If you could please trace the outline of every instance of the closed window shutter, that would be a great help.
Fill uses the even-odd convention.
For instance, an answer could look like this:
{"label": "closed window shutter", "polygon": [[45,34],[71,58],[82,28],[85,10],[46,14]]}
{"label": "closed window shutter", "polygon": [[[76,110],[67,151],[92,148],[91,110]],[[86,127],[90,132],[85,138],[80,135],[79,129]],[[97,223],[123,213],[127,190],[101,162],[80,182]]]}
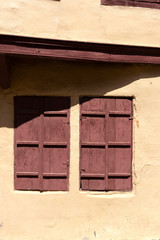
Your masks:
{"label": "closed window shutter", "polygon": [[131,99],[120,99],[108,99],[108,120],[107,124],[108,146],[107,152],[108,152],[107,162],[108,166],[107,165],[108,171],[108,190],[122,190],[124,191],[131,190],[132,183],[131,182],[131,172],[132,142],[132,103]]}
{"label": "closed window shutter", "polygon": [[105,148],[106,142],[106,123],[105,119],[106,113],[105,114],[106,104],[106,99],[100,99],[96,98],[94,99],[86,98],[82,98],[81,117],[81,160],[80,165],[81,185],[81,189],[86,190],[105,190],[106,188],[105,184],[106,172],[106,152]]}
{"label": "closed window shutter", "polygon": [[39,144],[40,137],[39,133],[40,125],[40,113],[39,98],[31,97],[15,97],[15,189],[28,190],[39,190],[39,160],[40,156],[39,149],[40,145]]}
{"label": "closed window shutter", "polygon": [[15,189],[30,190],[68,190],[68,176],[69,154],[69,114],[70,100],[66,97],[15,97]]}
{"label": "closed window shutter", "polygon": [[132,114],[132,103],[131,99],[109,98],[82,98],[81,105],[81,145],[80,178],[81,190],[122,190],[126,191],[131,189],[131,146],[132,122],[131,118]]}
{"label": "closed window shutter", "polygon": [[44,108],[43,128],[44,132],[43,133],[44,138],[43,147],[43,190],[68,190],[68,186],[69,156],[69,115],[70,99],[65,97],[55,97],[57,98],[49,97],[44,98],[44,103],[43,110]]}

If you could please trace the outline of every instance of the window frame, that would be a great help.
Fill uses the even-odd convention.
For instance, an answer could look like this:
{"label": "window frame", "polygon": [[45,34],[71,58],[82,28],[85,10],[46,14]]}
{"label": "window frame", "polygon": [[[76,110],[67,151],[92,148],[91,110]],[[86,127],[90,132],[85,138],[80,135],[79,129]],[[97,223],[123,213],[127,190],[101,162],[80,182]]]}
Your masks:
{"label": "window frame", "polygon": [[136,7],[149,8],[160,9],[160,2],[152,2],[152,0],[150,2],[148,1],[149,2],[145,1],[147,2],[143,1],[139,1],[123,0],[101,0],[101,5],[112,6],[121,6]]}

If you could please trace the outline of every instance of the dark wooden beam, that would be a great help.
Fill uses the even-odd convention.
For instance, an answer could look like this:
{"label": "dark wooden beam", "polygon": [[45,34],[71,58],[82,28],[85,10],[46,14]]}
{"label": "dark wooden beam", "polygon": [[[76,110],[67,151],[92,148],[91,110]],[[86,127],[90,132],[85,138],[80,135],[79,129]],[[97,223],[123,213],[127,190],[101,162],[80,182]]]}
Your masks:
{"label": "dark wooden beam", "polygon": [[160,64],[160,48],[156,47],[146,47],[126,45],[107,44],[72,41],[56,40],[40,38],[26,37],[6,35],[0,35],[0,54],[17,55],[22,56],[43,57],[47,58],[67,60],[78,61],[90,61],[122,63],[139,63]]}
{"label": "dark wooden beam", "polygon": [[142,1],[136,0],[132,1],[128,0],[101,0],[101,4],[103,5],[114,6],[129,6],[136,7],[151,8],[160,9],[160,4],[159,0],[148,1],[146,0],[140,0]]}
{"label": "dark wooden beam", "polygon": [[6,89],[10,87],[9,74],[8,69],[7,58],[5,54],[1,53],[0,56],[0,84],[3,89]]}

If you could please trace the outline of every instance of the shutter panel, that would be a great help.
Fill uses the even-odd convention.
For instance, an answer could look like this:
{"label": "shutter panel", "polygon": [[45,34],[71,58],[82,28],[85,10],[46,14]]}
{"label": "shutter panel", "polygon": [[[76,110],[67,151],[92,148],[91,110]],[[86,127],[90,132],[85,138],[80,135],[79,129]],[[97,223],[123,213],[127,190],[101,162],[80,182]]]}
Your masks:
{"label": "shutter panel", "polygon": [[15,189],[30,190],[68,190],[69,143],[69,117],[70,99],[67,97],[15,97]]}
{"label": "shutter panel", "polygon": [[107,126],[108,142],[108,190],[120,190],[124,191],[131,190],[131,184],[132,186],[131,179],[131,161],[132,153],[131,149],[132,145],[132,121],[130,117],[132,116],[132,103],[131,99],[120,99],[108,99],[108,106],[107,108],[109,112],[109,117]]}
{"label": "shutter panel", "polygon": [[39,98],[31,97],[15,97],[15,189],[24,190],[39,190],[39,181],[38,177],[39,167],[39,135],[40,121],[39,117],[40,113],[39,108]]}
{"label": "shutter panel", "polygon": [[96,99],[88,98],[83,98],[81,106],[81,161],[80,165],[81,185],[81,189],[86,190],[105,190],[105,178],[106,174],[105,170],[106,162],[105,137],[106,139],[105,132],[106,125],[105,122],[105,113],[106,99],[102,99],[94,98]]}
{"label": "shutter panel", "polygon": [[44,112],[43,127],[44,128],[43,137],[43,190],[68,190],[68,182],[69,160],[69,117],[70,99],[66,97],[44,97],[43,114]]}
{"label": "shutter panel", "polygon": [[124,191],[131,190],[131,178],[132,136],[132,99],[123,98],[91,98],[82,98],[81,103],[81,131],[80,174],[80,184],[82,190],[119,190]]}

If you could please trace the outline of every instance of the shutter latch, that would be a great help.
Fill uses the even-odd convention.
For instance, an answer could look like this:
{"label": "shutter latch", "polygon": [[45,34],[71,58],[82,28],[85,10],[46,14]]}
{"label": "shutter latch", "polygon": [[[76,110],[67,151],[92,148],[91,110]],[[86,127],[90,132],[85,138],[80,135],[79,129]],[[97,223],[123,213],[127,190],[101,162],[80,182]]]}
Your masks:
{"label": "shutter latch", "polygon": [[65,161],[67,162],[63,162],[63,165],[65,165],[69,166],[69,160]]}
{"label": "shutter latch", "polygon": [[80,120],[84,119],[88,119],[87,118],[86,116],[82,116],[81,115]]}
{"label": "shutter latch", "polygon": [[69,124],[69,121],[68,120],[64,120],[63,123]]}
{"label": "shutter latch", "polygon": [[132,117],[129,117],[129,120],[133,120],[134,119],[133,115]]}
{"label": "shutter latch", "polygon": [[81,172],[85,172],[85,169],[81,169]]}

